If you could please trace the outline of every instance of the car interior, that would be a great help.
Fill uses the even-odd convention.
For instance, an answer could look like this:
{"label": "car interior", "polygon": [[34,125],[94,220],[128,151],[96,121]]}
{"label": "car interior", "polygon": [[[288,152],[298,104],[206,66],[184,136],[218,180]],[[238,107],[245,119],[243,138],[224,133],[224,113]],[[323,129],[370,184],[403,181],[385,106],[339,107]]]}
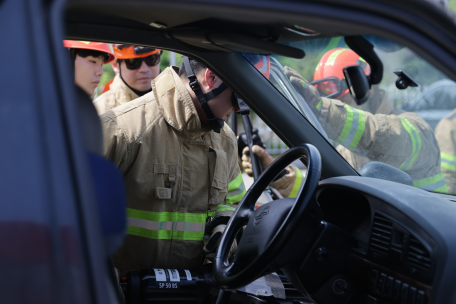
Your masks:
{"label": "car interior", "polygon": [[[400,182],[363,176],[348,163],[325,137],[305,110],[299,110],[285,88],[270,84],[281,79],[266,79],[243,57],[242,52],[268,54],[297,59],[305,58],[307,50],[294,44],[320,38],[344,37],[350,47],[357,52],[367,52],[360,41],[364,35],[377,35],[407,47],[452,80],[456,80],[456,25],[453,16],[432,2],[394,1],[221,1],[71,0],[59,1],[42,7],[32,6],[24,16],[40,11],[46,12],[46,27],[33,17],[36,32],[43,26],[52,45],[51,51],[58,66],[49,76],[58,86],[51,97],[61,104],[42,118],[49,129],[57,122],[63,127],[54,138],[63,139],[65,149],[51,152],[69,156],[64,159],[55,158],[56,166],[71,173],[71,184],[76,185],[71,201],[78,216],[69,220],[78,227],[79,248],[74,268],[66,268],[72,286],[81,281],[87,282],[73,290],[59,289],[55,299],[78,303],[88,300],[97,303],[118,300],[117,279],[109,262],[109,257],[121,241],[125,219],[121,218],[124,193],[110,191],[119,188],[120,176],[102,157],[101,129],[95,109],[71,82],[71,67],[60,44],[62,39],[93,41],[151,46],[175,52],[202,62],[226,82],[289,148],[254,183],[227,226],[213,265],[191,275],[195,279],[181,285],[179,290],[159,291],[152,270],[133,273],[121,280],[126,303],[180,303],[185,302],[212,303],[452,303],[456,301],[454,284],[456,267],[456,198],[452,195],[426,191]],[[300,159],[307,168],[305,183],[297,198],[277,199],[256,209],[255,203],[274,178],[288,165]],[[270,290],[243,293],[249,285],[276,272],[286,293]],[[234,261],[227,261],[229,247],[240,229],[244,229]],[[94,211],[95,205],[105,206],[99,216]],[[0,0],[0,16],[6,16]],[[67,276],[56,270],[62,279]]]}

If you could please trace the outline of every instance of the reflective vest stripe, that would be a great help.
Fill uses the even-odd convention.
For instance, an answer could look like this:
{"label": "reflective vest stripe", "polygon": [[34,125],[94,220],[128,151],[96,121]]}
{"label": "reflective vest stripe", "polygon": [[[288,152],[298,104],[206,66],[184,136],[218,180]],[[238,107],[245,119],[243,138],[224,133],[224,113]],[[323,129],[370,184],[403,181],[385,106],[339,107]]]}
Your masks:
{"label": "reflective vest stripe", "polygon": [[317,110],[320,110],[322,103],[322,101],[321,98],[319,102],[316,106]]}
{"label": "reflective vest stripe", "polygon": [[227,203],[232,204],[236,203],[242,200],[246,193],[245,185],[244,185],[241,172],[234,180],[229,183],[228,188],[228,193],[226,199]]}
{"label": "reflective vest stripe", "polygon": [[295,182],[289,196],[288,197],[292,198],[296,197],[302,185],[303,179],[304,176],[299,168],[295,167],[296,171],[296,175]]}
{"label": "reflective vest stripe", "polygon": [[154,239],[199,240],[203,239],[205,228],[205,224],[207,216],[206,214],[172,212],[152,212],[139,210],[128,208],[127,211],[128,229],[127,234],[134,235]]}
{"label": "reflective vest stripe", "polygon": [[456,171],[456,156],[454,155],[449,154],[441,152],[441,168],[453,171]]}
{"label": "reflective vest stripe", "polygon": [[231,211],[235,211],[235,208],[232,207],[227,205],[218,205],[216,209],[216,211],[208,211],[207,214],[208,217],[214,217],[214,216],[216,212],[227,211],[227,210]]}
{"label": "reflective vest stripe", "polygon": [[205,223],[206,218],[206,214],[194,213],[169,212],[153,212],[134,209],[128,207],[127,212],[127,216],[132,218],[143,219],[150,221],[162,222],[163,221],[169,221],[190,222]]}
{"label": "reflective vest stripe", "polygon": [[216,212],[227,211],[227,210],[229,211],[233,211],[236,209],[232,207],[227,205],[218,205],[216,209]]}
{"label": "reflective vest stripe", "polygon": [[344,126],[342,131],[340,135],[336,141],[344,146],[350,150],[354,150],[357,146],[364,132],[365,128],[366,119],[365,112],[354,108],[345,104],[346,114],[346,118]]}
{"label": "reflective vest stripe", "polygon": [[406,119],[402,117],[400,117],[402,125],[409,135],[412,142],[412,153],[410,157],[399,166],[399,169],[407,170],[411,169],[414,163],[420,152],[422,143],[421,142],[421,138],[419,133],[413,125]]}
{"label": "reflective vest stripe", "polygon": [[430,191],[435,191],[444,193],[448,193],[448,189],[442,172],[436,175],[431,177],[430,177],[414,181],[413,184],[416,187],[422,188],[422,189]]}

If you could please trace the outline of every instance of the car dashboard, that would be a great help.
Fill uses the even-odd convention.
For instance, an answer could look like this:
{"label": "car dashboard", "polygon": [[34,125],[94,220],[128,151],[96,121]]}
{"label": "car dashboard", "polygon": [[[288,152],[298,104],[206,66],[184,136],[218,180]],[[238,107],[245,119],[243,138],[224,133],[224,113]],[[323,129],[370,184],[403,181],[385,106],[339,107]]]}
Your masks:
{"label": "car dashboard", "polygon": [[[454,287],[447,285],[456,266],[456,254],[454,221],[456,220],[456,206],[449,196],[431,193],[413,187],[387,181],[360,177],[337,177],[321,181],[316,196],[317,201],[323,212],[323,217],[326,231],[316,240],[316,245],[301,266],[301,273],[318,273],[317,277],[301,280],[308,294],[315,300],[322,303],[431,303],[450,303],[455,297]],[[323,276],[329,277],[329,268],[331,278],[321,287],[311,287]],[[355,288],[358,299],[344,295],[354,293]]]}

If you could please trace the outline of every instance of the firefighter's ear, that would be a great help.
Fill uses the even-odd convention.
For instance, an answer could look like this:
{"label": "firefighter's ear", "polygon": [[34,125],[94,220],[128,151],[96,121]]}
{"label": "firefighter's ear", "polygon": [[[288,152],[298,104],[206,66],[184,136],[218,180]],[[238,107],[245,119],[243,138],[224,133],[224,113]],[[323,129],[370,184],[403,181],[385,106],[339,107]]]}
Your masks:
{"label": "firefighter's ear", "polygon": [[205,71],[205,79],[204,79],[206,83],[205,83],[208,87],[210,90],[213,87],[216,82],[218,78],[211,70],[207,69]]}
{"label": "firefighter's ear", "polygon": [[119,66],[119,64],[116,60],[111,63],[112,68],[115,73],[120,73]]}

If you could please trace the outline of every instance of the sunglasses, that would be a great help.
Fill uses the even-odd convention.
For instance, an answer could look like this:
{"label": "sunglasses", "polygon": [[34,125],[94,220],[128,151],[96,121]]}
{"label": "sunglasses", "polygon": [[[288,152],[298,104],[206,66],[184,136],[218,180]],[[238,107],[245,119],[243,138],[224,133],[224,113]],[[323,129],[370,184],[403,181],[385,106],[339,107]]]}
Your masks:
{"label": "sunglasses", "polygon": [[156,66],[160,61],[160,53],[156,54],[155,54],[145,57],[130,59],[123,59],[118,61],[123,61],[126,63],[126,67],[130,70],[134,70],[139,69],[142,64],[143,60],[149,67]]}

